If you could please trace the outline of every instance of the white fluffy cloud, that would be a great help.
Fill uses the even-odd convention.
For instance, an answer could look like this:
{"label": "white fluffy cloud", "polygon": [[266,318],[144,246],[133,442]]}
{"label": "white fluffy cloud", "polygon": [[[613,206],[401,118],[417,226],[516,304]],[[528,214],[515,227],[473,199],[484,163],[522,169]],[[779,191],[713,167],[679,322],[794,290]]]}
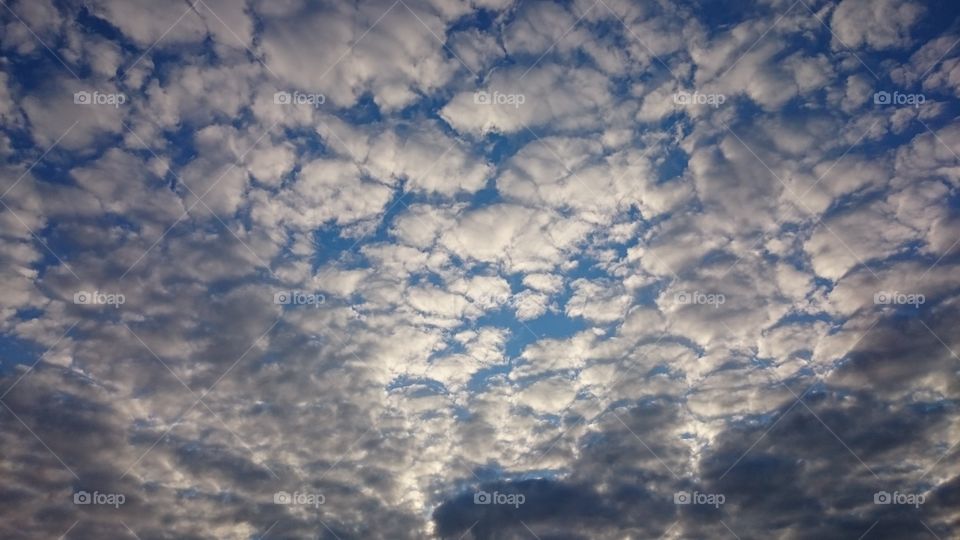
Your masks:
{"label": "white fluffy cloud", "polygon": [[834,11],[830,23],[839,43],[834,43],[835,50],[844,47],[883,49],[906,46],[910,41],[910,31],[924,12],[924,7],[920,4],[906,0],[843,0]]}

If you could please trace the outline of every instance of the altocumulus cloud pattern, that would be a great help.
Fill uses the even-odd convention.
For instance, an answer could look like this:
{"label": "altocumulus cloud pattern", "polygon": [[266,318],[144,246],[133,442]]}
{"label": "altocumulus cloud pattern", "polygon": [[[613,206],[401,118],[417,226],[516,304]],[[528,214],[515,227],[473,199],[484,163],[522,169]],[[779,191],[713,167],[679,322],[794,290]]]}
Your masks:
{"label": "altocumulus cloud pattern", "polygon": [[7,539],[585,539],[951,539],[960,537],[960,8],[954,0],[187,0],[0,0],[0,537]]}

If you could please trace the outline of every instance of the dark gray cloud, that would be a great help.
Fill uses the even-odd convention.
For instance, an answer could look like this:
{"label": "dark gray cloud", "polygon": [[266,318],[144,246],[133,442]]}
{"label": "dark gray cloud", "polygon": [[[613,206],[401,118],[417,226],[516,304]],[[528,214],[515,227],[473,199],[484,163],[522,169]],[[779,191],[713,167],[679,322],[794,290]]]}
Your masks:
{"label": "dark gray cloud", "polygon": [[[525,494],[527,503],[521,507],[474,505],[473,490],[445,502],[433,514],[443,537],[457,538],[469,531],[473,538],[523,538],[527,526],[542,538],[618,538],[631,534],[660,538],[671,529],[685,537],[723,537],[732,533],[744,539],[786,536],[793,538],[856,538],[868,532],[871,538],[923,537],[928,527],[941,537],[949,536],[957,521],[958,450],[947,436],[955,426],[955,407],[960,394],[955,383],[960,361],[949,350],[958,340],[954,324],[959,314],[953,300],[911,312],[902,311],[880,321],[834,372],[821,381],[810,373],[783,381],[771,378],[769,385],[787,385],[795,395],[763,416],[731,421],[696,458],[664,429],[679,420],[680,403],[633,403],[622,409],[607,409],[605,416],[617,415],[624,423],[606,418],[603,429],[584,437],[568,478],[478,485],[475,489]],[[721,494],[726,498],[721,508],[704,505],[674,505],[673,494],[679,491]],[[874,504],[874,495],[881,491],[924,495],[921,506]],[[945,394],[927,394],[932,379],[945,381]],[[654,461],[653,455],[666,457],[664,462]]]}

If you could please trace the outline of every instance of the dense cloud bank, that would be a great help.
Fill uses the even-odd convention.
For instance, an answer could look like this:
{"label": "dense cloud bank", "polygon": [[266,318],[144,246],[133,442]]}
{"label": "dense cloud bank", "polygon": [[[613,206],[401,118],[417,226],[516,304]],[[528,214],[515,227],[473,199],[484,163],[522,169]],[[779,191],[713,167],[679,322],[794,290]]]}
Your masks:
{"label": "dense cloud bank", "polygon": [[960,125],[960,14],[952,2],[900,0],[770,0],[761,2],[412,0],[390,2],[21,0],[4,2],[0,19],[0,538],[291,539],[951,538],[960,534],[960,331]]}

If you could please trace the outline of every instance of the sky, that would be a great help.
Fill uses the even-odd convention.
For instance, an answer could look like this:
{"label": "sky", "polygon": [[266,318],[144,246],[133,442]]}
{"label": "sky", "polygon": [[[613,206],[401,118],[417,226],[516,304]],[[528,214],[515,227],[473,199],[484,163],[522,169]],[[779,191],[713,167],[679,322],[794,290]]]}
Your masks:
{"label": "sky", "polygon": [[7,539],[655,539],[947,539],[960,537],[960,224],[960,5],[951,0],[373,0],[360,2],[289,0],[0,0],[0,537]]}

